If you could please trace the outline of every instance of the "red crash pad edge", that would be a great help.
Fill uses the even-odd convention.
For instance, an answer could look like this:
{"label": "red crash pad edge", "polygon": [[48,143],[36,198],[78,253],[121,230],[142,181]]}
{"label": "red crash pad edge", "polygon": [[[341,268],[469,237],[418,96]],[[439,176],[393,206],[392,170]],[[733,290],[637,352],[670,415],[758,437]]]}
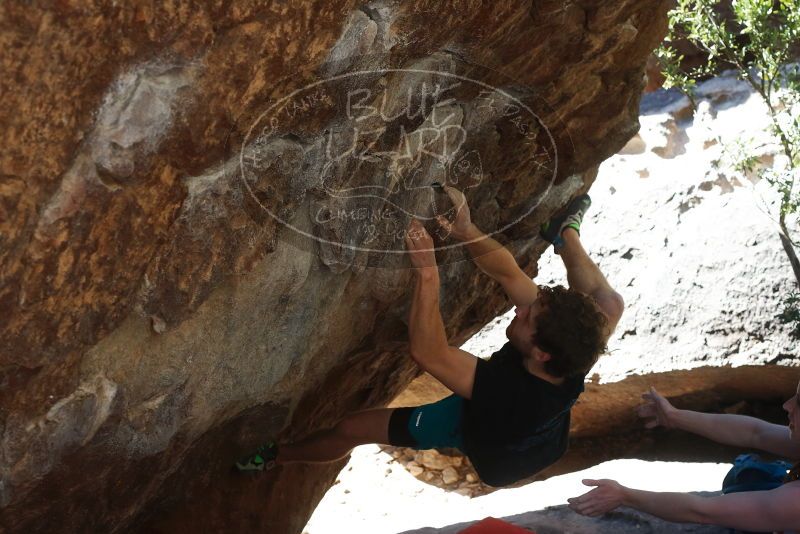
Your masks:
{"label": "red crash pad edge", "polygon": [[491,517],[487,517],[479,522],[459,532],[459,534],[536,534],[533,531],[524,529],[501,520]]}

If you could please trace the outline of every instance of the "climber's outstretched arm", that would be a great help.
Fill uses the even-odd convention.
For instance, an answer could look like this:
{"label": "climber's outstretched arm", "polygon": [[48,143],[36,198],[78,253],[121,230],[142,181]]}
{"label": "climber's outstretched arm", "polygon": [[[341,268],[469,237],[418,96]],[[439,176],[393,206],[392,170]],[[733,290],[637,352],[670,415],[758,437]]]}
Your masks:
{"label": "climber's outstretched arm", "polygon": [[471,398],[477,359],[474,355],[448,345],[447,339],[439,307],[439,297],[440,281],[433,248],[433,240],[417,220],[411,222],[407,235],[406,242],[416,274],[416,281],[410,313],[409,326],[410,354],[417,364],[456,394],[465,398]]}
{"label": "climber's outstretched arm", "polygon": [[504,291],[515,306],[525,306],[531,304],[537,299],[539,291],[537,285],[518,265],[514,257],[503,245],[483,233],[471,220],[470,211],[463,193],[452,187],[444,187],[453,204],[455,213],[452,222],[441,216],[437,217],[437,221],[447,234],[458,240],[463,242],[473,260],[482,271],[500,284]]}

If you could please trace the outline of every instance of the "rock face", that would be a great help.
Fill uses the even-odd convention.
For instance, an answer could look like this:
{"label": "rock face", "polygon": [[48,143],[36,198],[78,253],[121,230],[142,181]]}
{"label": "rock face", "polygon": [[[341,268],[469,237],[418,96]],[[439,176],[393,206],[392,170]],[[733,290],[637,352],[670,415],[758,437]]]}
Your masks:
{"label": "rock face", "polygon": [[[0,64],[4,73],[0,165],[0,522],[3,531],[243,531],[298,532],[341,465],[289,467],[253,480],[230,475],[231,461],[269,436],[295,438],[331,424],[349,410],[384,405],[417,374],[406,353],[404,316],[411,276],[402,253],[402,232],[411,216],[424,217],[447,210],[430,197],[432,181],[447,181],[466,189],[477,221],[507,243],[531,275],[543,247],[527,238],[540,223],[578,191],[588,189],[596,166],[635,134],[645,58],[664,34],[667,3],[660,0],[564,3],[492,2],[334,2],[253,3],[237,0],[213,6],[101,6],[60,3],[49,8],[6,1],[0,8]],[[451,243],[442,239],[443,313],[450,338],[462,341],[508,305]]]}

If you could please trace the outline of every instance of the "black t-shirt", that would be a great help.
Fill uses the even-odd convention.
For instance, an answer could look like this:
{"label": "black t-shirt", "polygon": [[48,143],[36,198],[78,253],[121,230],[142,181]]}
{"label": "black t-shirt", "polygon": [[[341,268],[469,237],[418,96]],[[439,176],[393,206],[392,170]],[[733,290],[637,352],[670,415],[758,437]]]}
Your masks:
{"label": "black t-shirt", "polygon": [[524,367],[523,356],[508,342],[488,360],[478,360],[471,400],[464,402],[464,441],[467,454],[484,482],[494,486],[507,485],[532,475],[556,461],[566,451],[568,438],[570,409],[584,388],[584,376],[569,377],[560,385],[556,385],[533,375]]}

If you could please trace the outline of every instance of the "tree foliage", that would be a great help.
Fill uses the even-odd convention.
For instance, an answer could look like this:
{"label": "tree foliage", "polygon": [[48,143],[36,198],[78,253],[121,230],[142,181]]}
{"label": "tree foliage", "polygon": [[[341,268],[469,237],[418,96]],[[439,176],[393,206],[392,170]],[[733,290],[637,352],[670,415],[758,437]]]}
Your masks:
{"label": "tree foliage", "polygon": [[[734,69],[740,78],[746,81],[765,103],[771,120],[771,131],[787,160],[787,165],[780,169],[755,167],[756,156],[751,152],[742,151],[734,167],[747,172],[755,172],[778,192],[779,201],[775,217],[783,247],[789,259],[796,280],[800,286],[800,263],[797,256],[798,245],[787,225],[787,218],[800,210],[800,119],[800,66],[792,63],[800,49],[800,0],[733,0],[729,3],[733,13],[732,19],[725,20],[720,14],[720,0],[678,0],[676,7],[669,14],[669,36],[656,52],[663,68],[666,88],[675,87],[686,93],[695,108],[697,81],[715,74],[723,69]],[[675,50],[673,43],[679,39],[685,39],[706,53],[706,59],[702,64],[687,71],[681,65],[684,58]],[[783,323],[794,323],[794,333],[800,338],[800,300],[795,292],[786,300],[786,308],[778,317]]]}

